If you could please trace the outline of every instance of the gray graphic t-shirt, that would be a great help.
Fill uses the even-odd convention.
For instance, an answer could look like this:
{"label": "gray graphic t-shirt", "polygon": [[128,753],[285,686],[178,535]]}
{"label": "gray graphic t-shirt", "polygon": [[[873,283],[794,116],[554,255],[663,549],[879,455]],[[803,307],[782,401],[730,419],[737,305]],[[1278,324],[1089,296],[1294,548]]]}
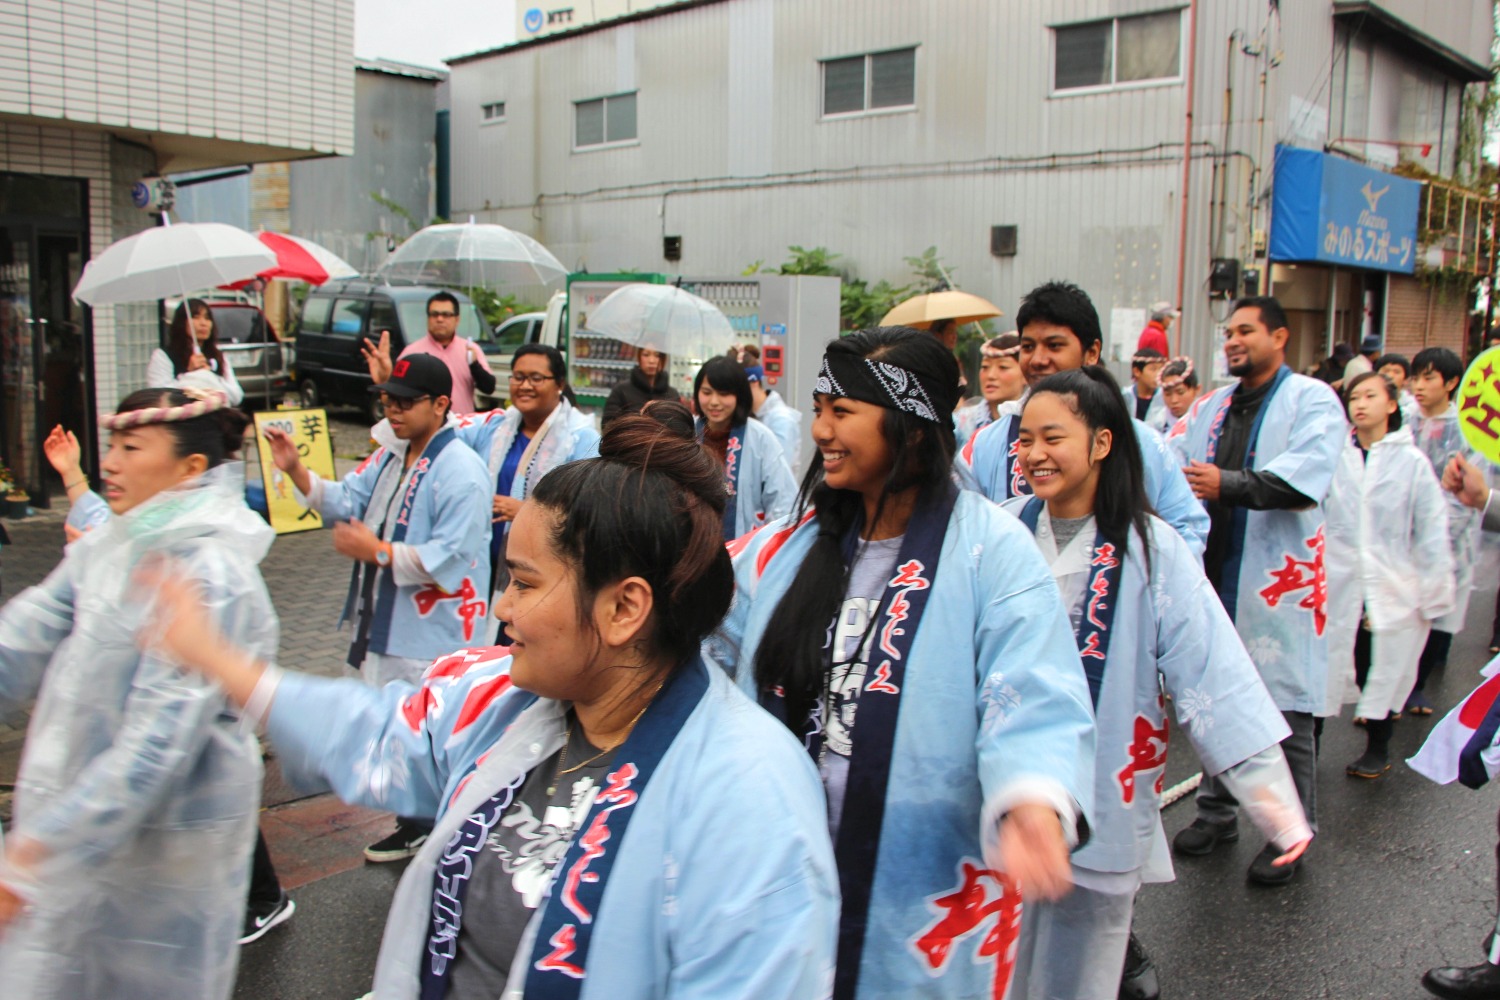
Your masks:
{"label": "gray graphic t-shirt", "polygon": [[869,653],[878,632],[878,625],[872,625],[870,619],[877,613],[887,585],[893,574],[904,536],[886,540],[863,542],[856,553],[844,602],[833,626],[833,663],[824,715],[825,752],[820,766],[829,804],[830,833],[836,838],[840,824],[852,745],[852,734],[860,696],[870,681]]}
{"label": "gray graphic t-shirt", "polygon": [[[485,847],[474,859],[474,870],[464,897],[458,954],[450,975],[449,998],[453,1000],[491,1000],[502,995],[517,947],[537,906],[541,902],[552,875],[586,817],[608,772],[613,754],[557,779],[561,750],[532,769],[513,802],[489,834]],[[576,721],[561,769],[568,769],[600,753],[585,740]],[[555,779],[555,793],[547,794]]]}

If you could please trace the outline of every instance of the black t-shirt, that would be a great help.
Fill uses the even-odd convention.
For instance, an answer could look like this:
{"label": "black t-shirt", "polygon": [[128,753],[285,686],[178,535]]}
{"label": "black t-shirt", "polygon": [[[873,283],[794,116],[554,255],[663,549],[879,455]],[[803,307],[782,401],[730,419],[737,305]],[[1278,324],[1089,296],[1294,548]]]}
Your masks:
{"label": "black t-shirt", "polygon": [[[1221,430],[1213,464],[1221,469],[1239,470],[1245,467],[1250,437],[1257,415],[1275,382],[1274,378],[1253,389],[1245,389],[1242,384],[1233,391],[1228,412]],[[1211,523],[1204,559],[1206,575],[1217,590],[1224,583],[1221,579],[1231,542],[1233,508],[1221,502],[1211,501],[1206,504]]]}
{"label": "black t-shirt", "polygon": [[1138,391],[1132,394],[1135,396],[1135,419],[1144,421],[1152,401],[1153,397],[1142,398]]}
{"label": "black t-shirt", "polygon": [[538,904],[542,901],[553,871],[586,818],[612,761],[613,753],[560,778],[556,775],[600,753],[583,736],[582,728],[574,720],[565,758],[559,767],[560,751],[539,764],[528,774],[511,805],[490,832],[484,849],[475,856],[473,874],[466,889],[456,959],[450,974],[449,1000],[492,1000],[502,995],[515,953]]}

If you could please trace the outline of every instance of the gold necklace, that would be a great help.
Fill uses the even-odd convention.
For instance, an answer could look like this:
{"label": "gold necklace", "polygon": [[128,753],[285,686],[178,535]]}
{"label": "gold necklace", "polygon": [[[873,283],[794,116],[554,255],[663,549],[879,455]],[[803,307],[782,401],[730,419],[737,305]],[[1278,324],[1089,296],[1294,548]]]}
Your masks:
{"label": "gold necklace", "polygon": [[636,715],[627,726],[623,735],[614,743],[593,756],[569,768],[564,769],[574,726],[570,722],[565,735],[565,740],[552,781],[546,791],[549,798],[555,794],[559,778],[574,773],[614,752],[628,739],[630,733],[650,706],[650,700]]}

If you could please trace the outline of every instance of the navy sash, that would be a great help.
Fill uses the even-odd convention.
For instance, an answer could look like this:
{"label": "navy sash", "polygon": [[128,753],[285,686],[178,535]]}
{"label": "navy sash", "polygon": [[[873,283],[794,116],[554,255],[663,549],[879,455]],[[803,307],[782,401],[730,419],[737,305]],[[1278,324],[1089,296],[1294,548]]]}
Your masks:
{"label": "navy sash", "polygon": [[1006,495],[999,500],[1032,494],[1032,489],[1024,475],[1018,455],[1020,418],[1019,414],[1012,414],[1006,433],[1004,458],[1006,473]]}
{"label": "navy sash", "polygon": [[[731,427],[726,444],[725,464],[724,468],[727,493],[727,500],[723,520],[723,537],[726,542],[732,541],[740,535],[736,529],[737,517],[738,481],[743,459],[746,424],[738,424]],[[700,443],[704,438],[707,427],[705,419],[697,417],[698,437]]]}
{"label": "navy sash", "polygon": [[[919,503],[908,525],[893,574],[873,621],[877,623],[868,678],[859,702],[842,813],[835,849],[843,898],[834,993],[835,1000],[851,1000],[855,996],[866,933],[900,706],[910,654],[937,572],[945,536],[958,495],[952,489],[937,503]],[[815,762],[822,753],[824,705],[816,709],[804,742]],[[784,699],[780,691],[762,691],[760,700],[773,714],[785,719]],[[824,650],[831,660],[834,629],[830,627]],[[862,526],[857,523],[847,543],[852,544]]]}
{"label": "navy sash", "polygon": [[556,870],[540,917],[523,991],[527,1000],[577,1000],[586,971],[592,933],[609,877],[634,813],[633,809],[669,747],[708,689],[707,669],[699,657],[677,671],[662,688],[615,755],[615,761],[584,822]]}
{"label": "navy sash", "polygon": [[[1218,584],[1220,600],[1232,621],[1236,616],[1239,578],[1244,549],[1244,541],[1248,523],[1248,510],[1241,507],[1233,507],[1231,511],[1231,519],[1229,547],[1219,581],[1210,581]],[[1241,469],[1253,469],[1261,427],[1272,400],[1284,381],[1293,373],[1285,364],[1277,373],[1270,389],[1262,401],[1253,423]],[[1234,395],[1232,391],[1226,394],[1210,425],[1207,446],[1207,462],[1214,465],[1219,441]]]}
{"label": "navy sash", "polygon": [[446,846],[434,876],[430,931],[420,971],[420,1000],[443,1000],[448,986],[448,977],[457,954],[463,904],[476,857],[486,844],[490,830],[498,823],[524,782],[526,774],[522,774],[470,815]]}
{"label": "navy sash", "polygon": [[[1090,566],[1090,579],[1084,598],[1085,603],[1075,633],[1080,659],[1088,682],[1093,706],[1097,708],[1105,670],[1123,569],[1123,561],[1114,544],[1096,532]],[[1034,497],[1024,504],[1019,518],[1035,536],[1044,502]]]}
{"label": "navy sash", "polygon": [[[388,540],[393,544],[405,543],[416,498],[420,487],[443,450],[456,439],[455,429],[450,426],[442,429],[431,439],[413,466],[408,486],[402,497],[394,527]],[[391,566],[384,568],[384,572],[379,572],[380,567],[370,566],[368,572],[378,577],[373,611],[368,620],[367,647],[378,653],[384,653],[388,644],[398,589]]]}

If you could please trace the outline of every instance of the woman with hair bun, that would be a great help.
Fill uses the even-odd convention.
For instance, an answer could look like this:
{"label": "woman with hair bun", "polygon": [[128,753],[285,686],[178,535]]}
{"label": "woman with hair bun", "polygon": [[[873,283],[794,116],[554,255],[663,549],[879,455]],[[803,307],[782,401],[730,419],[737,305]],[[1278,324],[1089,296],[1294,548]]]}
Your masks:
{"label": "woman with hair bun", "polygon": [[173,388],[133,392],[101,425],[113,433],[103,464],[103,494],[111,515],[67,548],[62,561],[43,583],[20,594],[0,610],[0,712],[16,709],[35,698],[0,875],[0,996],[44,1000],[79,997],[150,1000],[166,997],[227,998],[232,991],[257,819],[262,770],[258,743],[216,686],[179,670],[177,657],[152,643],[138,649],[154,595],[131,577],[147,561],[168,556],[180,575],[194,580],[200,616],[228,641],[262,656],[277,646],[277,618],[258,569],[275,535],[245,504],[237,466],[224,461],[240,444],[247,420],[216,394],[195,399]]}
{"label": "woman with hair bun", "polygon": [[900,327],[858,331],[828,344],[815,388],[811,437],[817,448],[793,515],[735,543],[736,599],[732,613],[705,651],[801,739],[823,778],[843,897],[834,997],[884,1000],[1004,996],[1022,898],[1049,899],[1068,891],[1068,850],[1083,836],[1092,787],[1092,721],[1085,679],[1055,584],[1021,525],[977,493],[957,490],[951,478],[959,368],[951,353],[932,335]]}
{"label": "woman with hair bun", "polygon": [[200,612],[191,585],[165,577],[162,642],[266,724],[286,772],[300,783],[330,786],[346,801],[436,819],[435,831],[410,864],[393,900],[375,976],[374,995],[386,1000],[516,997],[639,1000],[664,997],[781,1000],[825,997],[831,976],[838,915],[837,880],[816,773],[789,733],[700,658],[698,646],[723,617],[733,596],[733,571],[721,537],[722,473],[699,445],[649,416],[629,415],[610,424],[598,458],[563,465],[541,479],[514,519],[506,551],[510,582],[495,608],[514,644],[508,649],[462,650],[432,663],[418,688],[396,681],[377,691],[356,681],[284,672],[227,643]]}

